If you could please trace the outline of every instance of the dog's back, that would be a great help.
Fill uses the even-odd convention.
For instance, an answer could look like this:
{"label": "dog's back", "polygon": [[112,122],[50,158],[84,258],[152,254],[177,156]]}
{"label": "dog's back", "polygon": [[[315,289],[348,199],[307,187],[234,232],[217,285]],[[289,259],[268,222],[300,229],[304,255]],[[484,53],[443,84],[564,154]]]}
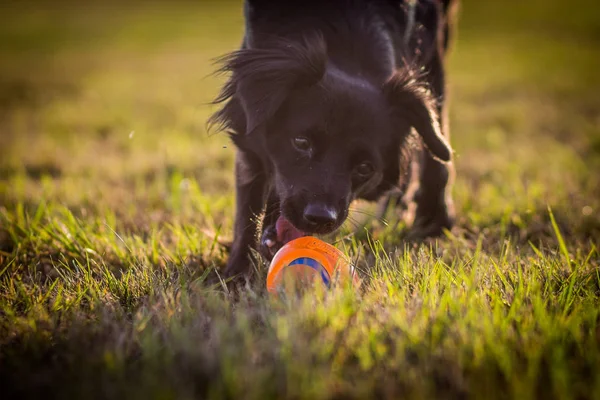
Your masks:
{"label": "dog's back", "polygon": [[422,0],[416,1],[402,0],[298,0],[246,0],[245,6],[246,26],[244,46],[252,48],[267,46],[277,38],[298,39],[317,30],[324,36],[331,60],[366,75],[381,76],[387,79],[395,68],[404,67],[408,63],[426,65],[440,44],[444,51],[447,47],[450,33],[450,18],[459,0]]}

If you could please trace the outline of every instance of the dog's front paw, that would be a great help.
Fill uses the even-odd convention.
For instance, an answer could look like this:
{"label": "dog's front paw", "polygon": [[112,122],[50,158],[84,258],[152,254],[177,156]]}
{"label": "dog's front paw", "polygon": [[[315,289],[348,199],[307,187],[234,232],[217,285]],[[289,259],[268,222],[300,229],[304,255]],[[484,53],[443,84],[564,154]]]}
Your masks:
{"label": "dog's front paw", "polygon": [[229,257],[225,268],[223,272],[222,277],[228,280],[242,281],[249,278],[250,274],[252,270],[252,265],[251,256],[249,252],[241,252],[233,251]]}
{"label": "dog's front paw", "polygon": [[414,240],[421,240],[430,237],[435,237],[442,236],[445,230],[450,230],[454,224],[455,216],[453,204],[451,200],[433,201],[425,201],[418,202],[414,220],[409,235],[409,239]]}
{"label": "dog's front paw", "polygon": [[276,225],[274,224],[264,228],[261,238],[259,249],[262,256],[269,261],[271,261],[275,254],[283,245],[283,243],[279,241],[277,231]]}

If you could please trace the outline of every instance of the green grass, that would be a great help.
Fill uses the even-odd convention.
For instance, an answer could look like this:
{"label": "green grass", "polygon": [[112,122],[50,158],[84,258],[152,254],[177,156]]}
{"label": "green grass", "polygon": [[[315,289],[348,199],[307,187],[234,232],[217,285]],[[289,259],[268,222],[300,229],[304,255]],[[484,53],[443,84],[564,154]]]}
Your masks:
{"label": "green grass", "polygon": [[0,19],[0,379],[4,397],[46,396],[76,398],[544,398],[600,398],[600,98],[597,93],[600,82],[600,9],[594,1],[550,2],[541,0],[494,2],[463,0],[457,39],[449,63],[452,139],[456,152],[457,177],[454,192],[458,215],[457,227],[445,238],[414,246],[403,243],[404,231],[395,227],[393,215],[337,242],[357,261],[365,283],[359,292],[343,289],[275,302],[265,294],[265,266],[259,266],[257,280],[240,293],[230,293],[224,285],[210,283],[228,255],[220,239],[231,239],[233,211],[233,149],[224,135],[207,135],[205,124],[223,77],[211,76],[213,58],[238,46],[242,36],[240,2],[148,2],[119,6],[115,3],[20,2],[3,8]]}

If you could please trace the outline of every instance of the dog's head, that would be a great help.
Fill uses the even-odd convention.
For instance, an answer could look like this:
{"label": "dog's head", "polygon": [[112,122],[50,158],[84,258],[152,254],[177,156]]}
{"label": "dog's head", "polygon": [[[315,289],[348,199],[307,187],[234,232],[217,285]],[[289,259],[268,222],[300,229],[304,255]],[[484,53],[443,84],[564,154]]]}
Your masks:
{"label": "dog's head", "polygon": [[350,75],[328,62],[326,47],[323,38],[316,36],[302,42],[279,42],[264,48],[240,50],[224,57],[224,70],[232,72],[231,77],[216,102],[226,102],[225,107],[212,117],[212,121],[229,130],[236,145],[261,157],[270,168],[280,200],[282,215],[299,231],[315,233],[328,233],[339,227],[347,217],[350,203],[356,197],[373,199],[397,184],[400,174],[399,151],[413,126],[425,145],[434,156],[443,161],[450,161],[451,149],[441,134],[435,111],[434,102],[427,91],[406,71],[395,73],[382,85],[356,75]]}

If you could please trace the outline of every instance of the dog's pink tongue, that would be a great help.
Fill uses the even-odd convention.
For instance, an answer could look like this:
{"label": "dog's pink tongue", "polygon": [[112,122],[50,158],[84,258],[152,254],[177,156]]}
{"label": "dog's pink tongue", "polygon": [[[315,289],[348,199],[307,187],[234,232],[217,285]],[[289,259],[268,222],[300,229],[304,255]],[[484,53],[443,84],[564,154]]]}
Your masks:
{"label": "dog's pink tongue", "polygon": [[277,237],[278,241],[284,244],[288,243],[288,242],[306,235],[305,233],[299,230],[292,225],[287,219],[282,216],[280,216],[276,222]]}

